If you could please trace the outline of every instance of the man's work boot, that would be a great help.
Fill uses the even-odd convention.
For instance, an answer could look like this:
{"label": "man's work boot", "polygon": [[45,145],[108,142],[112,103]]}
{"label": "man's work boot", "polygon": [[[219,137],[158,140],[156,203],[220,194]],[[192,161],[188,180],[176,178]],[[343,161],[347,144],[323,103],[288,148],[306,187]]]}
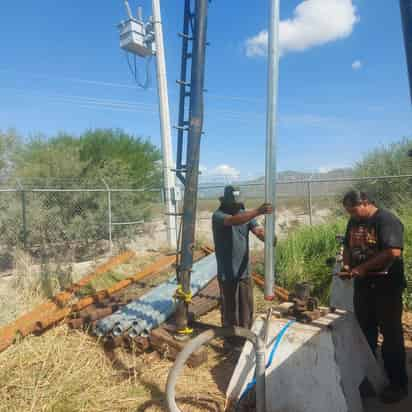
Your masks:
{"label": "man's work boot", "polygon": [[398,403],[399,402],[404,399],[408,396],[408,388],[406,387],[397,386],[393,385],[388,385],[383,391],[380,397],[381,401],[386,404]]}

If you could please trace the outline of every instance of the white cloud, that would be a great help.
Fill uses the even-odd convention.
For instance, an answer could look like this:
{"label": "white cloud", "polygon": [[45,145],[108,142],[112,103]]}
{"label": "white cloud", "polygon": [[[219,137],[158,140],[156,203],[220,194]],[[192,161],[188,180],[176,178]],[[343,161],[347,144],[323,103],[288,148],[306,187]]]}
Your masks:
{"label": "white cloud", "polygon": [[352,69],[354,70],[358,70],[362,68],[363,64],[360,60],[355,60],[352,64]]}
{"label": "white cloud", "polygon": [[202,175],[203,174],[207,173],[208,169],[207,167],[201,164],[199,166],[199,171]]}
{"label": "white cloud", "polygon": [[240,176],[240,172],[235,168],[225,164],[222,164],[213,169],[210,173],[210,175],[226,177],[231,178],[237,178]]}
{"label": "white cloud", "polygon": [[[280,50],[281,54],[292,51],[302,51],[350,36],[356,23],[360,20],[356,8],[353,3],[353,0],[304,0],[296,7],[292,18],[281,21],[279,29],[280,43]],[[268,33],[266,29],[254,36],[246,40],[246,53],[248,57],[257,56],[265,56],[267,52]]]}
{"label": "white cloud", "polygon": [[318,169],[318,173],[327,173],[334,169],[335,169],[335,168],[328,166],[322,166],[324,167],[319,167]]}

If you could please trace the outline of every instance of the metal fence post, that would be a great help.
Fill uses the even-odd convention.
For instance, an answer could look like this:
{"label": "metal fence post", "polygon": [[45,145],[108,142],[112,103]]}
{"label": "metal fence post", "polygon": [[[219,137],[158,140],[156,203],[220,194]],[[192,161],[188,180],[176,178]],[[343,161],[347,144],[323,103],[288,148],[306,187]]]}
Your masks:
{"label": "metal fence post", "polygon": [[310,179],[307,183],[308,202],[309,219],[309,223],[312,227],[313,221],[313,217],[312,212],[313,214],[312,201],[312,194],[311,187],[311,183]]}
{"label": "metal fence post", "polygon": [[112,231],[112,216],[111,195],[111,191],[109,186],[105,180],[106,179],[102,178],[103,184],[105,185],[107,193],[108,214],[108,228],[109,248],[109,252],[111,256],[113,253]]}
{"label": "metal fence post", "polygon": [[16,179],[19,190],[21,194],[22,210],[22,225],[23,245],[25,251],[27,248],[27,233],[28,235],[27,228],[27,224],[26,203],[26,195],[23,187],[19,179]]}

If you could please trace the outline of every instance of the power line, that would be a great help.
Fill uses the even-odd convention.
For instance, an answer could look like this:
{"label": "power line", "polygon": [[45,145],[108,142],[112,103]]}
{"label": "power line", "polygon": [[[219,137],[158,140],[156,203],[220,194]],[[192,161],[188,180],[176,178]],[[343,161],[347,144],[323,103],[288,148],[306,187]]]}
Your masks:
{"label": "power line", "polygon": [[[112,82],[87,79],[73,78],[69,77],[37,74],[29,73],[19,73],[25,76],[24,77],[28,77],[49,80],[59,80],[77,83],[87,84],[99,86],[128,89],[132,90],[136,90],[136,86],[123,83]],[[240,101],[252,103],[264,103],[266,99],[262,98],[251,98],[239,96],[233,96],[229,95],[217,94],[207,92],[205,95],[207,97],[212,97],[224,99],[229,100]],[[16,74],[16,70],[4,69],[0,69],[0,72],[4,72]],[[156,91],[156,89],[152,87],[148,87],[147,90]],[[172,91],[175,95],[178,91],[173,89]]]}
{"label": "power line", "polygon": [[[88,96],[54,94],[45,94],[39,91],[28,91],[23,89],[7,87],[0,87],[0,89],[12,91],[16,94],[25,97],[29,94],[40,97],[47,100],[52,100],[55,102],[76,104],[80,107],[89,108],[89,109],[98,107],[103,108],[126,112],[138,112],[157,113],[157,104],[137,103],[131,101],[107,99]],[[256,113],[238,111],[222,111],[216,110],[209,112],[219,116],[220,119],[225,120],[230,120],[240,122],[248,122],[252,121],[251,117],[253,118],[263,117],[263,115]]]}

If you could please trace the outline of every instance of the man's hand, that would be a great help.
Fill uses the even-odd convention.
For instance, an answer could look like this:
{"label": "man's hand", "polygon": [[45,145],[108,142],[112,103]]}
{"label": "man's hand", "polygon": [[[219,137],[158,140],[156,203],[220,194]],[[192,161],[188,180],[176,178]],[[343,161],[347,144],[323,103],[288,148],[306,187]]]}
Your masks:
{"label": "man's hand", "polygon": [[366,275],[366,271],[362,265],[356,267],[352,269],[347,265],[344,265],[341,272],[340,271],[339,277],[343,279],[347,279],[358,278],[362,277]]}
{"label": "man's hand", "polygon": [[351,273],[351,276],[355,278],[359,278],[365,276],[366,274],[366,272],[362,265],[361,265],[352,269],[350,273]]}
{"label": "man's hand", "polygon": [[257,210],[257,211],[259,215],[272,214],[273,212],[273,208],[272,204],[268,203],[263,203]]}
{"label": "man's hand", "polygon": [[349,265],[345,265],[342,267],[342,271],[338,273],[338,277],[343,280],[349,280],[353,278],[352,270],[351,269]]}

